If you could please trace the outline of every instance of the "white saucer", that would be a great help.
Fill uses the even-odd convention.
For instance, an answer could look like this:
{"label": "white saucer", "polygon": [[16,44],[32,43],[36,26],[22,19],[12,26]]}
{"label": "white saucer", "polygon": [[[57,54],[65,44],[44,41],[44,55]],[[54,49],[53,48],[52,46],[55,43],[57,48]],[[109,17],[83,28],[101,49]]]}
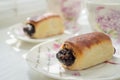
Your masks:
{"label": "white saucer", "polygon": [[24,41],[33,43],[37,43],[50,40],[53,40],[63,37],[63,36],[71,34],[72,33],[70,33],[67,31],[64,32],[64,34],[56,36],[45,38],[37,39],[33,39],[29,37],[26,35],[25,34],[23,31],[23,24],[21,23],[17,23],[19,24],[16,24],[10,27],[8,33],[9,31],[9,35],[12,35],[16,38]]}
{"label": "white saucer", "polygon": [[66,38],[65,36],[64,38],[56,40],[46,42],[39,44],[31,49],[26,55],[25,58],[26,59],[29,66],[33,69],[47,76],[55,79],[59,79],[63,80],[64,79],[71,80],[75,79],[73,80],[112,80],[110,79],[114,80],[118,78],[120,78],[120,57],[115,56],[109,61],[105,63],[100,64],[85,70],[78,71],[74,71],[66,70],[63,68],[61,66],[56,58],[56,54],[58,51],[60,47],[60,46]]}

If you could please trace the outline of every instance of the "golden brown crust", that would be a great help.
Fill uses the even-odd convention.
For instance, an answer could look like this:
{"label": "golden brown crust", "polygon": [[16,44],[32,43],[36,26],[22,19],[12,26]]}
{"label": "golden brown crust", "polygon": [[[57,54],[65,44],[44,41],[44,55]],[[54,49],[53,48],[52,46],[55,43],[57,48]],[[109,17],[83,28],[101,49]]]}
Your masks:
{"label": "golden brown crust", "polygon": [[51,16],[47,16],[42,18],[38,21],[37,22],[32,20],[29,20],[25,23],[28,24],[33,24],[36,28],[37,26],[36,27],[37,23],[40,23],[51,18],[62,18],[58,15],[49,15]]}
{"label": "golden brown crust", "polygon": [[[78,52],[79,50],[79,53],[82,53],[82,50],[86,48],[89,48],[95,44],[98,44],[104,41],[110,40],[110,39],[106,34],[99,32],[92,32],[94,33],[83,34],[79,36],[77,36],[70,38],[69,39],[65,41],[63,48],[68,45],[70,47],[73,49],[77,49]],[[75,51],[76,51],[77,50],[75,50]]]}

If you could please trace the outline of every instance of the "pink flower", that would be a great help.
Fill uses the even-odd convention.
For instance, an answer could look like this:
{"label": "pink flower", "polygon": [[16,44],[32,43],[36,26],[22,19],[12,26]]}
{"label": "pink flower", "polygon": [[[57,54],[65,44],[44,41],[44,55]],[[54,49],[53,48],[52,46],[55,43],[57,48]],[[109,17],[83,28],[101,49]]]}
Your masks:
{"label": "pink flower", "polygon": [[96,10],[100,10],[105,8],[102,6],[100,6],[96,8]]}
{"label": "pink flower", "polygon": [[60,48],[61,45],[56,43],[55,44],[54,42],[53,47],[55,50]]}
{"label": "pink flower", "polygon": [[61,8],[61,10],[63,14],[66,19],[68,18],[69,20],[69,18],[73,19],[79,16],[79,11],[81,7],[81,1],[77,0],[79,1],[69,0],[60,0]]}
{"label": "pink flower", "polygon": [[53,58],[54,56],[54,54],[49,53],[47,54],[49,58]]}
{"label": "pink flower", "polygon": [[75,72],[71,75],[78,76],[80,76],[80,73],[79,72]]}

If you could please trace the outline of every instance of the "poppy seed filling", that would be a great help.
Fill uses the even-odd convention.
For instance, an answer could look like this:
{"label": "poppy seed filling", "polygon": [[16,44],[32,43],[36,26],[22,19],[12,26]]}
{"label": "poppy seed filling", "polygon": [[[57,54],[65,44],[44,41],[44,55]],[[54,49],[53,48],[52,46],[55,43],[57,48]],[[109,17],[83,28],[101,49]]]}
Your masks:
{"label": "poppy seed filling", "polygon": [[74,62],[75,60],[75,56],[73,54],[73,50],[65,48],[61,50],[56,54],[57,59],[62,63],[67,66],[71,66]]}
{"label": "poppy seed filling", "polygon": [[30,36],[32,36],[33,33],[35,33],[35,29],[34,25],[30,24],[27,24],[26,27],[22,28],[24,29],[22,30]]}

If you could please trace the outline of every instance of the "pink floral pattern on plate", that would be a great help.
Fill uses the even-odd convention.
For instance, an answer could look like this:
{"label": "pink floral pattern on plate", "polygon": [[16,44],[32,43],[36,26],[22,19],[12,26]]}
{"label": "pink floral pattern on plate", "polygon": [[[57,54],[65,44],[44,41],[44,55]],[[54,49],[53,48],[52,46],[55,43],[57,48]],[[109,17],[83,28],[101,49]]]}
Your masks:
{"label": "pink floral pattern on plate", "polygon": [[65,26],[66,30],[67,30],[74,34],[79,31],[80,31],[79,25],[77,23],[78,17],[79,19],[79,15],[82,10],[81,8],[82,0],[59,0],[60,6],[61,11],[64,18],[65,24]]}
{"label": "pink floral pattern on plate", "polygon": [[113,35],[111,36],[115,35],[118,39],[120,43],[120,11],[119,10],[111,9],[113,8],[108,8],[101,6],[100,6],[96,8],[96,20],[99,28],[100,26],[101,30],[105,32],[106,33],[110,34],[110,36]]}
{"label": "pink floral pattern on plate", "polygon": [[80,76],[80,72],[76,72],[72,73],[72,75],[76,76]]}
{"label": "pink floral pattern on plate", "polygon": [[69,19],[72,20],[78,17],[79,15],[79,14],[81,7],[81,0],[59,0],[61,5],[61,10],[65,18],[69,20]]}

